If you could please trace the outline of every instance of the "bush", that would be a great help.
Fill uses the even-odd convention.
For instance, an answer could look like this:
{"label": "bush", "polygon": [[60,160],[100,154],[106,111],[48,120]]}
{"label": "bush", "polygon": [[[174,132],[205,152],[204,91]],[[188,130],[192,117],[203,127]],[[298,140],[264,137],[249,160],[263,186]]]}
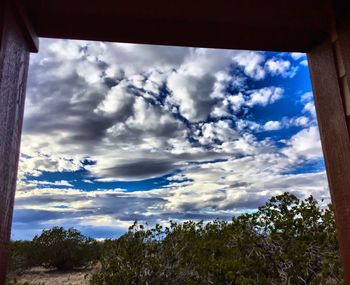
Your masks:
{"label": "bush", "polygon": [[10,275],[14,275],[22,273],[25,269],[29,268],[36,265],[35,262],[35,250],[32,245],[31,241],[12,241],[11,244],[11,250],[9,266],[9,271]]}
{"label": "bush", "polygon": [[216,220],[207,224],[189,221],[182,224],[171,223],[169,227],[164,228],[159,225],[151,229],[137,223],[130,227],[126,234],[115,240],[109,240],[105,242],[101,259],[101,268],[93,275],[91,283],[96,285],[115,284],[135,284],[139,285],[156,284],[234,284],[238,285],[259,284],[343,284],[341,266],[338,251],[333,213],[330,207],[326,208],[319,207],[316,200],[310,197],[304,201],[300,201],[293,195],[286,193],[272,198],[256,212],[251,214],[244,214],[233,218],[231,222]]}
{"label": "bush", "polygon": [[83,267],[97,261],[99,257],[99,245],[94,239],[83,236],[78,230],[71,228],[67,230],[61,227],[53,227],[52,229],[44,230],[40,235],[35,237],[32,242],[32,248],[36,250],[35,259],[35,263],[38,265],[42,265],[46,267],[53,267],[59,270],[68,270],[79,267]]}

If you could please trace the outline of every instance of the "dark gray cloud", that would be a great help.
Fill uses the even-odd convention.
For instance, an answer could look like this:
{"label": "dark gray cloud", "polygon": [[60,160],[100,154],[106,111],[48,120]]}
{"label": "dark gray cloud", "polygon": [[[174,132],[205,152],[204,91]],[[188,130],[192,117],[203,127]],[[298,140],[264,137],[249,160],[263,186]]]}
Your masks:
{"label": "dark gray cloud", "polygon": [[129,162],[125,161],[119,165],[106,169],[102,169],[101,172],[102,176],[113,177],[123,177],[127,180],[139,179],[143,179],[156,176],[160,176],[170,172],[174,171],[175,167],[173,163],[169,160],[153,159],[145,159],[141,161]]}
{"label": "dark gray cloud", "polygon": [[72,218],[84,216],[90,212],[84,211],[79,212],[67,210],[68,211],[53,211],[45,210],[23,209],[18,209],[15,211],[14,218],[14,223],[29,223],[33,222],[33,223],[37,222],[37,223],[46,221],[53,220],[68,218]]}

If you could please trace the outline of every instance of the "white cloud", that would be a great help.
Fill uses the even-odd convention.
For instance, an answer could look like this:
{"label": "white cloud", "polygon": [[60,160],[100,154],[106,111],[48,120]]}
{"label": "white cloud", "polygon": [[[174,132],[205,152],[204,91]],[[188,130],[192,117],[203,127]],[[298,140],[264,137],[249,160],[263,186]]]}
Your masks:
{"label": "white cloud", "polygon": [[266,131],[279,130],[282,126],[280,122],[278,121],[269,121],[265,123],[264,126],[263,126]]}
{"label": "white cloud", "polygon": [[24,176],[29,174],[31,175],[38,176],[43,171],[53,172],[60,171],[58,172],[69,171],[75,171],[79,170],[82,166],[81,159],[72,155],[66,157],[58,155],[52,154],[45,154],[38,152],[30,152],[30,156],[29,154],[22,151],[25,155],[21,155],[19,165],[19,178],[23,178]]}
{"label": "white cloud", "polygon": [[322,159],[323,155],[320,140],[318,127],[314,126],[309,127],[311,128],[304,129],[296,134],[288,141],[287,146],[283,152],[292,159],[296,159],[301,158],[313,160],[314,159]]}
{"label": "white cloud", "polygon": [[135,100],[135,96],[134,95],[129,93],[127,87],[127,83],[125,82],[121,82],[121,83],[111,88],[104,99],[98,106],[94,111],[97,112],[102,112],[108,115],[116,114],[128,111],[128,107],[129,109],[133,104]]}
{"label": "white cloud", "polygon": [[235,140],[239,138],[239,134],[231,127],[229,121],[220,121],[213,123],[214,122],[208,123],[206,123],[201,126],[201,134],[198,138],[199,142],[202,144],[215,144],[215,141],[218,140],[224,142],[229,142]]}
{"label": "white cloud", "polygon": [[275,76],[277,75],[281,75],[283,77],[287,77],[291,78],[295,76],[298,69],[298,67],[293,67],[290,61],[279,59],[273,58],[266,61],[265,66],[265,67],[269,73]]}
{"label": "white cloud", "polygon": [[231,107],[235,112],[239,111],[242,106],[244,105],[245,101],[245,100],[242,93],[239,93],[235,95],[228,96],[227,100],[229,103]]}
{"label": "white cloud", "polygon": [[248,99],[247,105],[250,106],[258,105],[265,106],[268,104],[272,104],[273,103],[281,98],[282,98],[284,91],[282,88],[278,87],[264,87],[264,88],[257,90],[255,90],[251,91],[249,101]]}
{"label": "white cloud", "polygon": [[73,187],[73,185],[67,181],[66,180],[54,181],[55,182],[43,181],[32,180],[27,182],[36,184],[40,185],[55,186],[62,186]]}
{"label": "white cloud", "polygon": [[290,62],[286,60],[270,59],[265,63],[265,65],[270,73],[271,72],[273,74],[283,74],[287,71],[288,71],[291,65],[291,63]]}
{"label": "white cloud", "polygon": [[194,122],[206,120],[211,111],[213,100],[210,95],[213,90],[213,86],[215,78],[209,75],[199,78],[191,75],[187,75],[183,73],[179,72],[175,72],[168,78],[168,86],[172,93],[172,97],[167,101],[179,106],[180,113],[187,119]]}
{"label": "white cloud", "polygon": [[308,102],[313,101],[313,93],[311,92],[308,92],[304,93],[301,97],[301,101],[304,102]]}
{"label": "white cloud", "polygon": [[247,66],[243,59],[247,54],[252,55],[256,53],[241,51],[227,51],[204,49],[191,49],[189,54],[179,68],[172,72],[167,79],[167,83],[171,94],[167,101],[168,103],[178,105],[181,115],[191,122],[203,121],[207,119],[208,115],[212,112],[217,115],[224,114],[224,110],[217,106],[215,110],[212,109],[216,98],[221,98],[225,100],[224,90],[225,86],[229,81],[232,85],[238,85],[242,84],[242,80],[238,75],[234,78],[226,73],[232,61],[238,62],[248,72],[253,72],[251,66]]}
{"label": "white cloud", "polygon": [[299,116],[301,117],[292,118],[289,123],[292,125],[301,127],[305,127],[309,125],[310,121],[310,119],[308,117],[304,116]]}
{"label": "white cloud", "polygon": [[306,57],[305,53],[293,52],[292,51],[291,56],[294,60],[300,60],[298,59],[304,58]]}
{"label": "white cloud", "polygon": [[292,56],[293,60],[298,61],[299,64],[303,66],[308,66],[308,62],[306,56],[306,54],[304,53],[300,53],[295,52],[291,53],[291,58]]}
{"label": "white cloud", "polygon": [[308,62],[306,59],[302,61],[301,60],[300,64],[307,67],[308,66]]}
{"label": "white cloud", "polygon": [[315,119],[316,117],[316,113],[315,106],[313,102],[310,102],[306,103],[303,109],[303,112],[309,112]]}
{"label": "white cloud", "polygon": [[250,51],[252,52],[239,53],[234,56],[233,59],[239,66],[243,67],[244,71],[246,75],[257,80],[261,80],[265,77],[266,73],[263,67],[263,64],[265,60],[264,54],[257,52]]}

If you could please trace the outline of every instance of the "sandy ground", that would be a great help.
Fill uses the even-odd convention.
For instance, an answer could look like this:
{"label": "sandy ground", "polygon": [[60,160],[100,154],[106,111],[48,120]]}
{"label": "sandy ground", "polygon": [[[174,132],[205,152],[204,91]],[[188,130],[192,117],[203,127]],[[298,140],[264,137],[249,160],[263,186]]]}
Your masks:
{"label": "sandy ground", "polygon": [[68,285],[89,285],[89,280],[93,272],[93,269],[89,270],[78,270],[66,272],[59,272],[39,267],[35,267],[25,272],[20,276],[16,277],[18,282],[29,282],[35,284],[40,283],[40,284],[44,283],[46,285],[59,285],[63,284]]}

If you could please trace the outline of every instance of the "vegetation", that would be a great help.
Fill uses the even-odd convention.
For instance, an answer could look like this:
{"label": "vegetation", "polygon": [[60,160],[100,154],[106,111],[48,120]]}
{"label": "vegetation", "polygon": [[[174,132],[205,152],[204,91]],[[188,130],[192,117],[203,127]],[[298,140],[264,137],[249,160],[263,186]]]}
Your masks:
{"label": "vegetation", "polygon": [[24,270],[31,267],[36,265],[34,261],[35,257],[35,250],[32,242],[30,241],[13,241],[11,244],[11,255],[9,269],[9,270],[12,276],[13,275],[20,273]]}
{"label": "vegetation", "polygon": [[36,248],[36,255],[39,259],[39,263],[47,267],[54,267],[60,270],[69,270],[78,267],[82,267],[90,264],[90,262],[97,260],[98,256],[97,243],[94,239],[85,237],[77,230],[72,228],[65,230],[59,227],[55,227],[49,230],[44,230],[40,236],[36,236],[33,240],[34,247]]}
{"label": "vegetation", "polygon": [[23,264],[28,267],[40,264],[62,270],[86,265],[98,259],[99,263],[98,269],[91,279],[92,285],[119,284],[131,285],[184,284],[228,284],[232,285],[265,284],[343,284],[342,273],[338,252],[333,212],[331,207],[322,208],[312,196],[302,202],[289,192],[272,198],[256,212],[235,217],[229,222],[218,220],[207,223],[190,221],[180,224],[173,222],[167,227],[156,225],[153,229],[135,222],[124,235],[114,240],[107,240],[102,244],[81,235],[77,230],[71,229],[67,231],[62,228],[55,228],[44,231],[31,242],[13,242],[12,260],[14,263]]}
{"label": "vegetation", "polygon": [[341,268],[338,253],[333,213],[330,207],[324,209],[320,208],[316,200],[311,197],[302,202],[293,195],[286,193],[272,198],[255,213],[242,215],[233,218],[231,222],[216,220],[208,224],[198,223],[191,221],[181,224],[171,223],[169,227],[164,228],[159,225],[151,229],[136,223],[131,227],[127,233],[118,239],[105,241],[100,270],[93,277],[91,282],[96,285],[109,284],[250,284],[343,284]]}
{"label": "vegetation", "polygon": [[85,267],[97,261],[100,254],[100,245],[94,239],[83,236],[78,230],[71,228],[67,230],[61,227],[54,227],[51,229],[42,231],[42,233],[34,238],[31,242],[27,241],[16,241],[12,243],[11,253],[10,270],[11,273],[19,273],[27,268],[35,266],[43,266],[49,268],[55,268],[59,270],[69,270],[76,268]]}

